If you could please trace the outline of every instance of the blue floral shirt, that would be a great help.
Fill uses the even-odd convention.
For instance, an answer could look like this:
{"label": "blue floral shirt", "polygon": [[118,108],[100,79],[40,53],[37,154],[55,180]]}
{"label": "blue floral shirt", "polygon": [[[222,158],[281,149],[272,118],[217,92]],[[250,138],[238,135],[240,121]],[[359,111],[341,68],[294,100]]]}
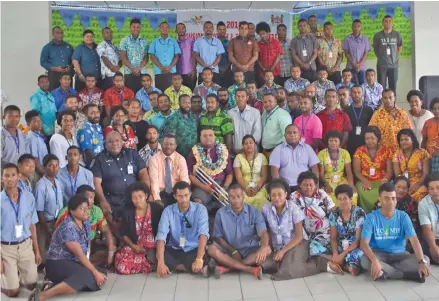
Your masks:
{"label": "blue floral shirt", "polygon": [[[148,44],[146,40],[140,36],[135,40],[131,34],[130,36],[126,37],[121,40],[120,47],[120,51],[125,51],[128,59],[133,67],[139,67],[144,57],[148,52]],[[125,67],[124,70],[125,74],[130,74],[133,72],[129,68]],[[142,75],[147,73],[146,67],[141,69]]]}
{"label": "blue floral shirt", "polygon": [[362,227],[364,223],[366,215],[364,210],[360,207],[356,206],[353,206],[351,212],[351,217],[349,221],[344,221],[341,213],[338,207],[329,215],[330,226],[336,227],[339,237],[339,243],[344,240],[349,240],[350,244],[354,242],[356,238],[356,230]]}
{"label": "blue floral shirt", "polygon": [[77,135],[77,139],[79,143],[81,149],[84,155],[85,150],[91,149],[94,156],[98,155],[104,149],[103,138],[103,134],[101,126],[98,124],[92,124],[87,120],[79,129]]}
{"label": "blue floral shirt", "polygon": [[84,227],[81,231],[69,215],[62,223],[53,233],[47,256],[47,259],[52,260],[70,260],[78,262],[79,261],[77,257],[69,251],[65,244],[65,243],[70,242],[78,242],[80,245],[83,253],[87,255],[90,242],[90,237],[91,229],[90,224],[88,220],[83,223]]}

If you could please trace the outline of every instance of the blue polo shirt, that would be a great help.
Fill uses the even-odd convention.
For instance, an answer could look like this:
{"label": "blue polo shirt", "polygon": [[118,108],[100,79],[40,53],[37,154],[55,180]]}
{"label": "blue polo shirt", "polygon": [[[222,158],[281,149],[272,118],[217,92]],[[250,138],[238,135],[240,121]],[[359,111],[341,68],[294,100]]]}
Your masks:
{"label": "blue polo shirt", "polygon": [[259,247],[259,237],[258,233],[263,230],[267,230],[264,218],[261,212],[254,207],[244,203],[244,207],[241,213],[238,215],[234,212],[230,205],[219,209],[215,217],[212,237],[217,238],[223,238],[244,257],[246,257],[252,253],[255,249]]}
{"label": "blue polo shirt", "polygon": [[97,46],[95,43],[91,49],[83,43],[78,46],[75,49],[72,56],[72,60],[76,60],[79,62],[82,74],[86,75],[89,74],[95,75],[99,80],[101,77],[101,64],[99,55],[96,50]]}
{"label": "blue polo shirt", "polygon": [[[168,118],[172,116],[175,112],[171,112],[169,115],[165,116],[160,112],[159,112],[149,120],[149,122],[150,124],[156,126],[159,130],[160,134],[162,133],[163,127]],[[163,136],[160,140],[159,138],[160,143],[163,139]],[[161,134],[160,136],[162,136]]]}
{"label": "blue polo shirt", "polygon": [[[184,214],[180,212],[177,204],[171,205],[165,208],[160,219],[156,240],[157,241],[163,241],[174,249],[181,250],[185,252],[189,252],[197,248],[198,248],[198,240],[200,235],[204,235],[209,239],[209,226],[207,209],[204,205],[193,202],[191,202],[188,211]],[[180,246],[180,237],[185,237],[185,243],[183,247]]]}
{"label": "blue polo shirt", "polygon": [[[35,199],[32,193],[19,188],[19,197],[18,204],[14,204],[4,189],[0,194],[1,202],[1,241],[6,242],[20,242],[25,240],[31,236],[30,227],[32,225],[38,223],[38,219],[36,211]],[[15,235],[15,225],[23,225],[23,236],[17,239]]]}
{"label": "blue polo shirt", "polygon": [[41,133],[37,133],[32,131],[30,131],[27,136],[27,142],[26,153],[30,153],[33,156],[38,159],[41,165],[43,165],[43,161],[44,157],[48,154],[48,151],[47,146],[45,142],[45,137]]}
{"label": "blue polo shirt", "polygon": [[[209,39],[204,36],[199,38],[195,41],[193,51],[199,53],[200,58],[210,67],[215,60],[217,56],[225,53],[224,47],[221,41],[217,38],[213,37]],[[197,73],[201,73],[204,67],[197,63]],[[215,66],[212,72],[219,73],[219,67]]]}
{"label": "blue polo shirt", "polygon": [[[142,88],[136,93],[135,97],[141,102],[142,109],[146,112],[152,110],[152,107],[150,103],[148,92],[146,92],[144,88]],[[159,94],[163,94],[163,92],[157,88],[153,86],[151,88],[152,91],[155,91],[159,93]]]}
{"label": "blue polo shirt", "polygon": [[[61,88],[62,87],[59,87],[54,90],[51,93],[55,101],[55,105],[58,113],[59,112],[66,110],[65,103],[66,96],[67,97],[72,95],[75,96],[79,93],[77,91],[70,87],[64,92]],[[56,115],[55,118],[56,120]]]}
{"label": "blue polo shirt", "polygon": [[63,190],[63,197],[64,205],[68,204],[69,199],[76,194],[77,188],[83,185],[88,185],[94,188],[93,178],[93,174],[88,170],[81,166],[80,166],[75,178],[72,178],[68,170],[66,165],[58,171],[57,178],[62,184]]}
{"label": "blue polo shirt", "polygon": [[[149,50],[149,54],[155,55],[156,57],[163,66],[169,66],[174,58],[175,54],[181,54],[181,50],[176,40],[172,38],[168,37],[165,39],[161,38],[163,37],[159,37],[152,41]],[[162,73],[158,66],[154,65],[154,74],[157,75],[162,74]],[[176,65],[171,69],[171,73],[176,73]]]}
{"label": "blue polo shirt", "polygon": [[49,136],[54,133],[56,117],[57,109],[56,102],[54,97],[51,93],[47,92],[47,93],[40,89],[35,93],[31,96],[30,101],[31,109],[35,110],[39,113],[42,123],[42,129],[45,134]]}
{"label": "blue polo shirt", "polygon": [[52,41],[45,45],[41,51],[40,60],[40,65],[47,70],[50,70],[51,67],[60,66],[72,66],[72,57],[74,49],[69,43],[63,42],[59,44],[55,43],[52,39]]}
{"label": "blue polo shirt", "polygon": [[92,124],[87,120],[82,124],[78,130],[77,135],[77,140],[81,149],[83,157],[86,150],[92,150],[93,156],[97,156],[100,152],[104,150],[103,137],[103,132],[101,126],[98,124]]}
{"label": "blue polo shirt", "polygon": [[63,190],[62,183],[56,178],[54,179],[55,183],[55,186],[53,186],[49,179],[48,180],[44,175],[37,183],[34,190],[34,194],[36,202],[36,208],[37,212],[43,212],[45,217],[46,221],[51,221],[57,218],[59,211],[64,207],[63,200]]}

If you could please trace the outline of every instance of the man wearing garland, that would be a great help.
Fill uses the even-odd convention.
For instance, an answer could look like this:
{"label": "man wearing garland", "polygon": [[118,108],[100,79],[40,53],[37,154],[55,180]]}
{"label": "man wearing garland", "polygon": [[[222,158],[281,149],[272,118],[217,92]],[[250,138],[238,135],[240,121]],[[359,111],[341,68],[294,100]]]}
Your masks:
{"label": "man wearing garland", "polygon": [[197,168],[200,168],[214,180],[214,181],[227,190],[233,179],[233,174],[232,161],[227,148],[223,143],[216,142],[216,138],[213,130],[209,128],[201,129],[200,136],[200,142],[193,147],[188,156],[187,159],[189,178],[193,187],[192,197],[195,202],[204,204],[208,210],[216,209],[221,207],[219,202],[214,202],[214,197],[213,195],[214,189],[209,185],[201,183],[195,176]]}

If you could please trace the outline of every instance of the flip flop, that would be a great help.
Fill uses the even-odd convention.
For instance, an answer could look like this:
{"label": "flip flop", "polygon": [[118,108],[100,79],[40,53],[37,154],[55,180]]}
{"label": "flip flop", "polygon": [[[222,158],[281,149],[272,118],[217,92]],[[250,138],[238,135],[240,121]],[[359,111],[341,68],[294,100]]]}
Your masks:
{"label": "flip flop", "polygon": [[255,277],[258,280],[262,280],[263,278],[263,276],[262,267],[260,266],[254,268],[253,273]]}
{"label": "flip flop", "polygon": [[215,279],[220,279],[222,274],[224,274],[224,267],[217,265],[215,268],[214,275]]}

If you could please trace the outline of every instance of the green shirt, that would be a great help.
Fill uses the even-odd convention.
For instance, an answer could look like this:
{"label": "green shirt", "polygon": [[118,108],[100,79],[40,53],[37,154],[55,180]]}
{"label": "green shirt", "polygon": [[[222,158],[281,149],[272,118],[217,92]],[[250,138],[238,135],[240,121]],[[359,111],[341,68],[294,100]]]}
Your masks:
{"label": "green shirt", "polygon": [[262,114],[262,138],[261,140],[263,149],[269,150],[274,148],[285,141],[284,136],[286,127],[292,123],[292,119],[290,115],[287,111],[283,109],[278,106],[276,106],[269,114],[264,110]]}
{"label": "green shirt", "polygon": [[204,113],[200,118],[199,129],[200,133],[204,129],[209,128],[213,129],[217,141],[224,144],[226,135],[233,135],[233,124],[231,118],[227,114],[223,112],[219,108],[213,117],[208,117],[208,112]]}
{"label": "green shirt", "polygon": [[169,134],[176,136],[177,149],[176,149],[178,153],[185,157],[189,154],[189,152],[194,145],[197,144],[198,138],[198,134],[197,130],[198,122],[196,116],[191,112],[187,118],[179,111],[174,114],[168,118],[163,127],[163,137]]}

